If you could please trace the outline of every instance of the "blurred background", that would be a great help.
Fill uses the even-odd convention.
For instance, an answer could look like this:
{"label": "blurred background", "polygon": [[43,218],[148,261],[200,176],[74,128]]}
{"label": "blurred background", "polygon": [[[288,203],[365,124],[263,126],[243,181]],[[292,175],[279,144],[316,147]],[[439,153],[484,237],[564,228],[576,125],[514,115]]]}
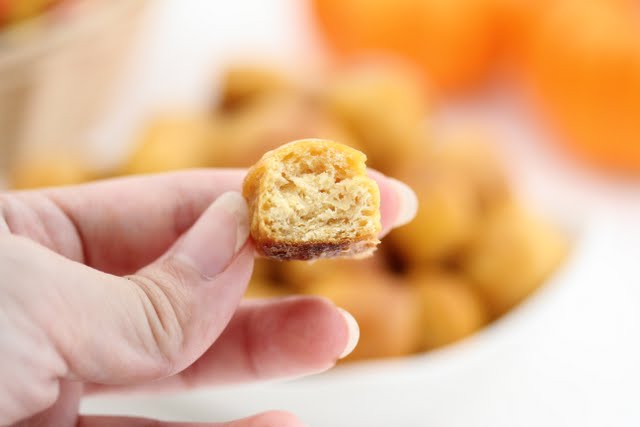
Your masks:
{"label": "blurred background", "polygon": [[294,293],[326,295],[353,313],[361,325],[361,341],[355,352],[331,372],[306,380],[198,391],[180,396],[95,397],[84,401],[84,412],[134,414],[181,420],[225,420],[272,408],[292,410],[311,425],[423,426],[514,425],[639,425],[637,398],[640,381],[640,276],[636,264],[640,248],[640,8],[637,1],[625,0],[393,0],[240,0],[225,3],[193,0],[2,0],[0,8],[0,186],[11,190],[73,184],[117,176],[198,167],[248,167],[268,150],[295,139],[310,137],[330,138],[366,152],[370,166],[408,182],[417,192],[421,206],[415,221],[388,236],[374,257],[363,261],[257,262],[247,298],[280,296]]}

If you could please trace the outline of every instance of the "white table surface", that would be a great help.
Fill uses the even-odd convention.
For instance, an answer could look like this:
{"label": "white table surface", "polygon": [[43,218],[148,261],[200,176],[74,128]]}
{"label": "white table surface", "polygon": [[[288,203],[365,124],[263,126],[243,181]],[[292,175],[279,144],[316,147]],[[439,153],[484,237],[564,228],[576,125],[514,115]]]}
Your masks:
{"label": "white table surface", "polygon": [[[640,274],[637,267],[640,254],[640,184],[597,177],[569,163],[544,143],[547,138],[511,97],[496,90],[484,96],[448,105],[439,112],[435,123],[446,128],[467,120],[487,122],[499,136],[499,145],[509,160],[509,169],[520,192],[570,222],[585,224],[587,237],[581,250],[580,261],[563,280],[562,290],[516,335],[526,335],[527,341],[513,341],[510,350],[481,369],[446,368],[435,380],[427,358],[417,364],[409,377],[405,368],[381,370],[380,375],[334,385],[333,377],[293,385],[268,385],[229,388],[161,398],[113,399],[100,398],[84,401],[83,412],[138,414],[178,420],[213,420],[226,419],[270,408],[288,409],[298,413],[313,426],[365,425],[370,426],[534,426],[597,425],[640,426]],[[317,41],[308,34],[303,2],[292,0],[237,0],[230,2],[202,0],[156,0],[151,11],[117,95],[104,120],[92,133],[92,140],[106,162],[114,161],[126,152],[128,144],[145,117],[164,108],[195,109],[206,107],[215,91],[215,80],[225,62],[235,58],[261,58],[293,64],[307,64],[316,60],[310,52]]]}

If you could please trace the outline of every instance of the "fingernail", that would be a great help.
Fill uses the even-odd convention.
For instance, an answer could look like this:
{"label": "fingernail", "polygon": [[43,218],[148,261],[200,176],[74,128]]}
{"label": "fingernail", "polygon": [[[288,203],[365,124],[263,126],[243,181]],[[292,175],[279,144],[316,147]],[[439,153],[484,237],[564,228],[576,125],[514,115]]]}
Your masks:
{"label": "fingernail", "polygon": [[207,209],[186,233],[178,244],[173,255],[186,261],[206,277],[214,277],[225,270],[234,257],[244,245],[249,235],[248,210],[246,202],[240,193],[234,192],[227,192],[218,197]]}
{"label": "fingernail", "polygon": [[234,216],[236,223],[236,237],[235,241],[234,254],[238,252],[243,247],[247,240],[250,232],[250,229],[248,215],[248,209],[246,201],[240,193],[234,192],[228,192],[220,196],[215,202],[219,202],[221,208],[227,210],[227,212]]}
{"label": "fingernail", "polygon": [[402,182],[393,178],[388,178],[398,197],[399,209],[398,214],[394,223],[394,227],[398,227],[409,223],[416,215],[418,208],[418,200],[416,194],[409,186]]}
{"label": "fingernail", "polygon": [[349,336],[347,344],[342,352],[339,357],[339,360],[349,355],[355,348],[359,340],[360,332],[358,324],[354,317],[347,311],[343,309],[338,307],[338,309],[344,318],[347,325],[348,329]]}

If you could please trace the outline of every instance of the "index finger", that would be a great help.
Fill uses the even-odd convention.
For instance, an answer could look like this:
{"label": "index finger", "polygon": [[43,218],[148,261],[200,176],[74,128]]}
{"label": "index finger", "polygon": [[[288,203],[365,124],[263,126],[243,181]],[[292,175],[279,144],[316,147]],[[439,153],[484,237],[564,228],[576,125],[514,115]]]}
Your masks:
{"label": "index finger", "polygon": [[[122,275],[131,273],[150,263],[166,251],[179,236],[184,233],[219,195],[229,191],[240,191],[246,170],[242,169],[206,169],[112,179],[78,186],[11,193],[0,199],[0,211],[11,232],[31,238],[70,258],[109,273]],[[408,187],[375,171],[370,171],[370,175],[379,185],[381,196],[381,211],[383,235],[393,227],[406,222],[416,214],[417,202]]]}

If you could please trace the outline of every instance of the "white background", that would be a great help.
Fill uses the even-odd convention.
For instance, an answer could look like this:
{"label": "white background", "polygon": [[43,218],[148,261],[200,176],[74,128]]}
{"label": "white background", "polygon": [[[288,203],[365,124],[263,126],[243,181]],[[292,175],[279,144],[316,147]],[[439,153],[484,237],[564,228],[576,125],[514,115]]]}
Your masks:
{"label": "white background", "polygon": [[[546,290],[516,314],[465,345],[422,358],[343,369],[318,379],[284,384],[223,389],[162,398],[94,399],[83,404],[86,412],[130,413],[180,420],[223,420],[271,408],[292,410],[313,426],[417,426],[608,425],[625,426],[640,425],[640,216],[640,184],[595,176],[570,163],[544,143],[550,136],[539,130],[513,97],[496,88],[481,96],[447,105],[438,111],[435,124],[447,128],[470,120],[488,123],[498,135],[497,142],[508,160],[509,171],[522,194],[552,213],[575,234],[576,248],[573,259]],[[92,133],[92,139],[107,164],[126,154],[130,142],[145,118],[161,109],[206,109],[215,93],[215,81],[226,61],[241,58],[260,58],[294,66],[314,64],[318,58],[313,49],[318,43],[309,32],[304,2],[293,0],[237,0],[233,1],[159,0],[153,4],[117,94],[104,121]]]}

